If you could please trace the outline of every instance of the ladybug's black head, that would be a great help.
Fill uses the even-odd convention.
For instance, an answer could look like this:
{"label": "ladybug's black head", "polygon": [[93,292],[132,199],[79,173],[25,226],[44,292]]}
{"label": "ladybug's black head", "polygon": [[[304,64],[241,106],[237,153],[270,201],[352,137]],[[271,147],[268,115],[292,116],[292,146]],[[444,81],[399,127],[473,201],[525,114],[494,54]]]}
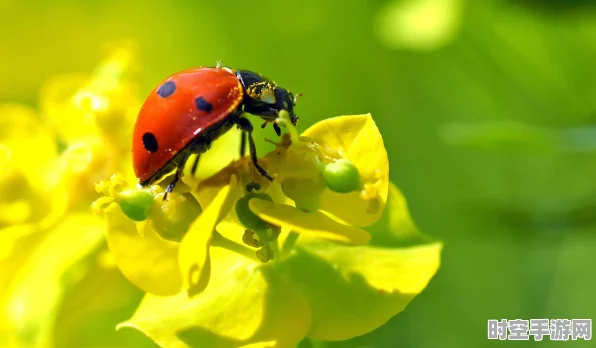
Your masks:
{"label": "ladybug's black head", "polygon": [[276,86],[276,93],[275,91],[276,99],[276,105],[275,107],[278,112],[282,110],[286,110],[290,115],[291,121],[293,125],[297,124],[299,117],[294,113],[295,99],[292,93],[282,87]]}
{"label": "ladybug's black head", "polygon": [[295,98],[288,90],[277,85],[272,81],[260,74],[245,70],[236,70],[236,76],[243,86],[245,94],[244,101],[244,111],[268,119],[274,118],[282,110],[286,110],[290,115],[292,123],[295,125],[299,118],[294,114]]}

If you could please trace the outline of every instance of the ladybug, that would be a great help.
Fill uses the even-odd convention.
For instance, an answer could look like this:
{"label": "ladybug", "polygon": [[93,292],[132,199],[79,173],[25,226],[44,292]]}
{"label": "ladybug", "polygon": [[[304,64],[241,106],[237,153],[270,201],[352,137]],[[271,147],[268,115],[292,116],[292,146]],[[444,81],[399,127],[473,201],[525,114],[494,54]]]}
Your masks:
{"label": "ladybug", "polygon": [[[164,198],[171,192],[182,175],[184,166],[191,154],[198,154],[190,170],[193,175],[196,171],[200,155],[209,149],[213,141],[235,126],[242,130],[240,154],[244,157],[247,137],[252,164],[260,174],[271,181],[274,179],[258,164],[255,143],[252,135],[253,126],[243,114],[247,113],[261,117],[264,121],[262,128],[275,120],[280,110],[285,110],[290,114],[291,122],[295,125],[299,118],[293,113],[296,100],[292,93],[260,74],[245,70],[233,70],[226,67],[200,67],[181,71],[170,76],[160,83],[150,94],[139,111],[134,128],[132,143],[132,156],[134,172],[142,186],[147,186],[161,179],[175,170],[174,178],[167,187]],[[275,131],[279,137],[281,131],[278,125],[273,123]]]}

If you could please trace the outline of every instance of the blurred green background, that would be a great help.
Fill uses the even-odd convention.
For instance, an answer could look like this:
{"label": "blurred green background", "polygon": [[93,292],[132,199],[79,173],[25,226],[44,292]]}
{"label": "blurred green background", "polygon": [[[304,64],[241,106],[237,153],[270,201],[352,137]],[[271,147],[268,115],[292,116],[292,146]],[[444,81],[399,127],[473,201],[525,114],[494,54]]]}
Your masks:
{"label": "blurred green background", "polygon": [[[384,137],[390,160],[390,178],[404,191],[415,220],[423,231],[446,242],[441,269],[425,291],[402,312],[374,333],[347,342],[320,345],[334,347],[499,347],[513,343],[487,340],[487,319],[574,318],[595,318],[596,204],[596,8],[592,1],[506,0],[278,1],[274,0],[168,1],[30,1],[0,0],[0,77],[0,102],[19,102],[37,106],[40,88],[48,78],[60,74],[91,71],[101,58],[106,43],[128,40],[137,45],[137,75],[143,97],[164,77],[182,69],[221,62],[227,66],[259,71],[292,91],[305,93],[296,110],[303,129],[321,118],[371,112]],[[145,341],[134,332],[113,332],[113,325],[129,317],[135,305],[123,306],[84,325],[68,319],[62,344],[76,346],[130,346]],[[591,346],[590,341],[556,342],[546,341],[516,343],[541,347],[562,346]],[[270,127],[259,138],[274,136]],[[130,304],[141,295],[132,293]]]}

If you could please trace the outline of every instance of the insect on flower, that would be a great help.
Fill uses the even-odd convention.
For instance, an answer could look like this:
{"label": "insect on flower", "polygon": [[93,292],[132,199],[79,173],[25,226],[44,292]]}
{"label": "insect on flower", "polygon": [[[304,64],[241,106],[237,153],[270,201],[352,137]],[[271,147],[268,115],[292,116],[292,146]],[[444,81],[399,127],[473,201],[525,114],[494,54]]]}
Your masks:
{"label": "insect on flower", "polygon": [[[175,176],[167,187],[164,199],[174,188],[183,173],[183,169],[190,155],[197,154],[191,170],[193,176],[196,171],[200,155],[209,149],[213,141],[236,125],[242,130],[241,157],[245,153],[247,137],[252,164],[261,175],[272,181],[272,177],[258,164],[255,144],[252,134],[253,128],[249,120],[243,117],[244,112],[261,117],[265,122],[262,127],[275,120],[282,109],[288,111],[293,124],[297,124],[298,118],[294,113],[296,98],[286,89],[278,86],[261,74],[245,70],[233,70],[226,67],[201,67],[181,71],[165,79],[150,94],[139,112],[134,129],[132,149],[134,171],[142,186],[150,185],[175,170]],[[282,134],[279,126],[274,122],[273,126],[277,134]]]}

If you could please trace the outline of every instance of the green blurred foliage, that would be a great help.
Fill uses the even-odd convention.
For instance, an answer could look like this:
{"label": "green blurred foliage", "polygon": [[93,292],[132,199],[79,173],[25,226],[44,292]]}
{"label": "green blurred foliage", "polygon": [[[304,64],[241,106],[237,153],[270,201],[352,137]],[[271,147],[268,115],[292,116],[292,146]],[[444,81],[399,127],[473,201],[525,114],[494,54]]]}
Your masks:
{"label": "green blurred foliage", "polygon": [[[504,0],[467,1],[411,0],[375,1],[249,1],[233,0],[209,1],[32,1],[0,0],[0,24],[3,33],[0,43],[0,100],[36,104],[41,84],[55,74],[90,71],[97,63],[106,43],[130,40],[138,49],[138,76],[144,95],[166,76],[184,68],[217,63],[259,71],[295,92],[305,93],[296,109],[304,128],[322,117],[371,112],[383,134],[390,159],[391,178],[404,192],[415,220],[422,230],[445,242],[442,267],[427,289],[404,311],[374,333],[344,343],[308,343],[318,347],[421,347],[504,346],[509,342],[487,341],[487,319],[574,318],[596,318],[596,280],[590,276],[596,253],[596,155],[589,127],[596,121],[596,9],[590,1]],[[74,325],[78,336],[61,341],[66,346],[127,346],[126,331],[114,333],[112,327],[132,314],[132,303],[95,319],[92,326]],[[267,128],[259,137],[274,137],[273,131]],[[546,347],[562,344],[546,341],[534,344]],[[572,346],[588,346],[590,342],[577,341]]]}

